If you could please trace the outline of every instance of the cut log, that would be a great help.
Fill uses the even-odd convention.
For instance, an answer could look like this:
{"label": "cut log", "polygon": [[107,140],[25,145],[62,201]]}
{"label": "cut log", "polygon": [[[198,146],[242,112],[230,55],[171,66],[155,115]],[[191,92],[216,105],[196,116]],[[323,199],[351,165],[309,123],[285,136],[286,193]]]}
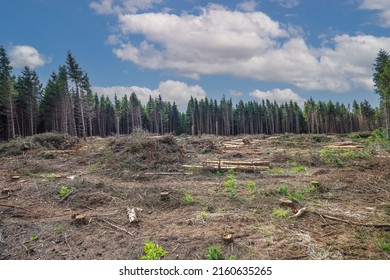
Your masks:
{"label": "cut log", "polygon": [[271,161],[255,161],[257,160],[251,161],[238,161],[220,160],[221,161],[213,160],[208,160],[204,161],[205,166],[206,165],[210,164],[211,165],[215,164],[228,165],[239,165],[258,166],[269,166],[270,162]]}
{"label": "cut log", "polygon": [[240,165],[242,166],[232,165],[218,166],[218,164],[212,165],[205,165],[201,166],[197,165],[185,165],[181,166],[184,168],[197,169],[213,169],[223,171],[231,170],[244,171],[250,172],[259,171],[263,171],[268,169],[270,167],[266,166],[248,166]]}

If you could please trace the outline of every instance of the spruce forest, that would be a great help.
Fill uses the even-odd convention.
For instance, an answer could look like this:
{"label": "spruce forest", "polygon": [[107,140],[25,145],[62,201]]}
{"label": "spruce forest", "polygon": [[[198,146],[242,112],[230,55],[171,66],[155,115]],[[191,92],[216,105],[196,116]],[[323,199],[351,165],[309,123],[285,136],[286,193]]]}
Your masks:
{"label": "spruce forest", "polygon": [[54,131],[80,137],[130,134],[134,131],[142,130],[159,134],[186,134],[193,135],[210,134],[228,136],[243,134],[315,133],[320,134],[326,133],[341,134],[364,131],[371,131],[377,128],[385,129],[389,134],[390,106],[390,63],[389,54],[383,50],[379,51],[378,56],[374,64],[374,82],[381,101],[380,106],[374,109],[367,101],[346,104],[320,101],[316,103],[311,97],[301,109],[296,102],[278,104],[271,100],[240,102],[233,104],[231,99],[223,97],[219,100],[190,98],[185,112],[180,112],[175,103],[166,102],[161,97],[155,98],[150,97],[146,104],[142,104],[134,92],[130,92],[122,98],[111,100],[106,96],[99,96],[91,90],[91,86],[87,72],[79,65],[71,52],[67,53],[65,63],[53,73],[44,87],[35,71],[26,66],[18,77],[14,76],[5,49],[0,47],[0,139],[4,140],[29,136],[39,133]]}

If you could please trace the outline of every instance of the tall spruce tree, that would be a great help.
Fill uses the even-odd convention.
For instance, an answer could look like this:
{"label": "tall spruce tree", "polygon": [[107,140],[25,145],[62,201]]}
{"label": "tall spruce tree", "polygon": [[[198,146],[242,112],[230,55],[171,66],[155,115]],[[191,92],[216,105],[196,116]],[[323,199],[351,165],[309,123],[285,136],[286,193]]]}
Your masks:
{"label": "tall spruce tree", "polygon": [[375,61],[374,65],[374,70],[373,79],[375,86],[375,90],[380,96],[381,101],[381,105],[384,111],[384,123],[387,137],[390,137],[390,56],[388,52],[382,49],[381,49],[378,54]]}

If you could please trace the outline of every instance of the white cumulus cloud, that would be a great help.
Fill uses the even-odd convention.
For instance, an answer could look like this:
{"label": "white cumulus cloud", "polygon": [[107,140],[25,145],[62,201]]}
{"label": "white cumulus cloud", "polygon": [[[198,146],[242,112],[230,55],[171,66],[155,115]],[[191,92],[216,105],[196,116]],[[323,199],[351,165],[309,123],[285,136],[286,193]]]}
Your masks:
{"label": "white cumulus cloud", "polygon": [[384,27],[389,28],[390,26],[390,1],[388,0],[363,0],[359,7],[361,8],[359,9],[364,9],[378,11],[379,20],[379,24]]}
{"label": "white cumulus cloud", "polygon": [[157,89],[152,89],[144,87],[135,86],[125,87],[121,86],[105,87],[101,87],[95,86],[91,89],[99,95],[103,95],[107,96],[113,100],[115,93],[120,100],[124,95],[130,96],[132,92],[136,93],[138,98],[144,106],[146,104],[150,97],[155,98],[160,95],[164,101],[170,101],[172,104],[174,101],[179,108],[184,109],[191,97],[200,99],[204,99],[207,95],[204,89],[198,85],[194,85],[192,86],[182,82],[178,81],[167,80],[160,83]]}
{"label": "white cumulus cloud", "polygon": [[267,100],[267,99],[272,102],[276,101],[276,102],[280,104],[283,103],[289,103],[290,101],[295,102],[300,106],[303,107],[304,103],[306,100],[290,89],[273,89],[269,91],[266,91],[256,90],[248,94],[251,96],[259,100]]}
{"label": "white cumulus cloud", "polygon": [[46,57],[38,52],[34,47],[26,45],[18,45],[12,47],[9,53],[10,58],[11,66],[17,68],[22,68],[25,66],[27,66],[31,68],[37,68],[43,66],[48,63],[50,63],[51,59]]}
{"label": "white cumulus cloud", "polygon": [[[327,90],[335,92],[347,92],[356,89],[372,90],[372,63],[380,49],[390,49],[390,37],[377,37],[370,35],[355,35],[341,34],[330,39],[328,44],[321,47],[315,47],[308,45],[303,36],[304,30],[276,21],[261,11],[249,11],[252,1],[247,1],[247,9],[232,10],[220,5],[212,4],[199,8],[199,12],[195,14],[188,13],[176,14],[153,12],[130,13],[123,9],[118,15],[118,26],[120,39],[112,51],[119,58],[145,68],[173,70],[180,75],[198,79],[203,75],[226,75],[256,79],[260,81],[288,83],[305,90]],[[138,41],[132,40],[135,35],[142,40]],[[299,1],[291,1],[289,5],[298,4]]]}

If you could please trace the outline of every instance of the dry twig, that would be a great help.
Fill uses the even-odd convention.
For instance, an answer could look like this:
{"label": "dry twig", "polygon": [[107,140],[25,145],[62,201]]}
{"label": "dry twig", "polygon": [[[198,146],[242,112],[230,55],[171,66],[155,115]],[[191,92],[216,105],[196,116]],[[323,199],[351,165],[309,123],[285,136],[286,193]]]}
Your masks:
{"label": "dry twig", "polygon": [[133,236],[133,233],[130,232],[125,229],[118,226],[104,219],[100,219],[104,222],[115,228],[128,234],[131,236]]}
{"label": "dry twig", "polygon": [[0,204],[0,207],[4,207],[11,208],[20,209],[33,214],[36,215],[40,215],[36,213],[23,207],[14,205],[2,204]]}

